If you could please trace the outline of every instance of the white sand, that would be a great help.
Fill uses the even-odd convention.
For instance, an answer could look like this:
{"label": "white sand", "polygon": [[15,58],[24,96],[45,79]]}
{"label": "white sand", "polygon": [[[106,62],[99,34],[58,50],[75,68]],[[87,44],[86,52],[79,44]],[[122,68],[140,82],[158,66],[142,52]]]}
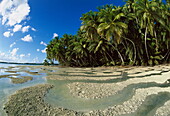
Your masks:
{"label": "white sand", "polygon": [[[137,89],[133,97],[130,99],[126,101],[122,104],[116,105],[106,109],[102,111],[98,110],[100,111],[91,111],[90,114],[96,114],[96,112],[101,112],[99,113],[105,116],[113,116],[118,115],[129,114],[135,112],[142,104],[146,98],[148,96],[154,94],[158,94],[160,92],[170,92],[170,87],[166,88],[152,87],[151,88],[141,89]],[[166,113],[169,114],[169,113],[170,112]]]}
{"label": "white sand", "polygon": [[68,86],[72,95],[74,95],[76,97],[86,98],[93,99],[101,98],[116,94],[116,93],[129,85],[133,84],[144,83],[154,82],[159,83],[165,83],[169,78],[170,80],[170,72],[166,72],[168,73],[164,73],[161,75],[154,75],[141,78],[132,78],[125,81],[114,83],[105,84],[103,83],[89,83],[77,82],[68,84]]}

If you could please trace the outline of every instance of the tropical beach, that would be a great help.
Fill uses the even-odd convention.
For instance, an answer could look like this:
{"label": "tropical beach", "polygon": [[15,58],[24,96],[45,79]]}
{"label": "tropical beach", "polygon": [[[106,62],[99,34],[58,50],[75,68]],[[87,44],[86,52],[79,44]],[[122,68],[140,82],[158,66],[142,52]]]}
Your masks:
{"label": "tropical beach", "polygon": [[[36,115],[37,116],[44,115],[42,116],[64,115],[71,116],[69,115],[78,116],[95,116],[99,115],[106,116],[121,115],[134,116],[138,115],[139,116],[149,116],[153,115],[158,116],[168,116],[170,113],[169,107],[170,93],[170,83],[169,79],[170,71],[170,65],[168,64],[151,67],[108,67],[86,68],[66,68],[47,66],[18,66],[11,68],[5,68],[9,71],[23,71],[27,72],[26,70],[30,69],[33,71],[28,75],[32,75],[34,77],[32,81],[36,80],[34,73],[38,74],[42,76],[41,74],[46,74],[44,82],[40,82],[34,85],[30,83],[34,83],[36,82],[31,82],[27,84],[21,88],[17,91],[11,95],[8,95],[8,99],[5,100],[3,108],[7,115],[12,116]],[[26,85],[29,86],[31,87],[26,87]],[[115,73],[117,75],[112,75]],[[8,78],[11,80],[13,78]],[[20,81],[18,79],[18,84]]]}
{"label": "tropical beach", "polygon": [[[36,1],[30,0],[0,0],[0,27],[3,27],[0,31],[0,116],[170,116],[170,25],[170,0],[142,0],[110,1],[106,0],[97,2],[92,0],[81,1],[77,0],[73,2],[69,0],[58,1],[52,0],[50,2],[37,0]],[[34,29],[33,25],[38,27]]]}

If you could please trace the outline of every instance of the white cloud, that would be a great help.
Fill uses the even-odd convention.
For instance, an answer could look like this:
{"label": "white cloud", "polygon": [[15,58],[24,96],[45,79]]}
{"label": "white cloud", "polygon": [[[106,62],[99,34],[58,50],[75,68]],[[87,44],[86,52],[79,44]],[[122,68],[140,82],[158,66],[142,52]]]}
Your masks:
{"label": "white cloud", "polygon": [[11,62],[18,61],[16,57],[11,55],[12,54],[8,54],[0,51],[0,61]]}
{"label": "white cloud", "polygon": [[14,32],[20,31],[22,27],[22,25],[15,25],[13,31]]}
{"label": "white cloud", "polygon": [[32,27],[31,29],[32,31],[36,31],[36,29]]}
{"label": "white cloud", "polygon": [[4,24],[7,20],[8,16],[9,12],[8,14],[9,10],[8,12],[7,10],[12,8],[13,2],[10,0],[2,0],[2,2],[0,4],[0,15],[2,15],[2,24]]}
{"label": "white cloud", "polygon": [[7,53],[3,52],[0,51],[0,61],[8,62],[12,62],[25,63],[40,63],[40,62],[38,57],[33,58],[35,59],[30,59],[29,55],[30,57],[31,54],[30,53],[26,54],[23,54],[17,55],[17,50],[18,52],[19,48],[15,48],[15,50],[12,50],[12,52],[16,51],[14,56],[11,55],[11,51],[8,52]]}
{"label": "white cloud", "polygon": [[46,49],[48,48],[46,48],[40,51],[43,53],[46,53]]}
{"label": "white cloud", "polygon": [[40,44],[46,46],[48,45],[44,42],[42,41],[41,41]]}
{"label": "white cloud", "polygon": [[32,55],[30,54],[29,52],[27,55],[28,57]]}
{"label": "white cloud", "polygon": [[4,56],[5,54],[6,53],[1,53],[0,51],[0,56]]}
{"label": "white cloud", "polygon": [[24,56],[25,58],[25,54],[20,54],[20,55],[21,60]]}
{"label": "white cloud", "polygon": [[29,31],[30,26],[24,26],[22,29],[23,34],[24,33]]}
{"label": "white cloud", "polygon": [[11,49],[16,43],[17,42],[13,42],[10,46]]}
{"label": "white cloud", "polygon": [[20,49],[18,48],[14,48],[11,52],[10,54],[13,56],[15,56],[16,55],[18,50]]}
{"label": "white cloud", "polygon": [[31,36],[29,35],[27,35],[23,38],[20,39],[23,41],[28,42],[32,42],[33,40]]}
{"label": "white cloud", "polygon": [[0,15],[2,15],[2,25],[6,25],[13,26],[18,23],[18,24],[22,22],[22,21],[26,19],[30,12],[30,7],[28,3],[28,0],[2,0],[2,2],[0,4]]}
{"label": "white cloud", "polygon": [[41,51],[39,50],[41,49],[37,49],[37,52]]}
{"label": "white cloud", "polygon": [[9,38],[7,37],[14,36],[12,35],[14,34],[9,31],[3,33],[4,37],[6,37]]}
{"label": "white cloud", "polygon": [[5,32],[2,34],[6,37],[10,37],[10,32],[8,31],[6,32]]}
{"label": "white cloud", "polygon": [[53,38],[58,37],[58,35],[59,34],[55,33],[53,34]]}
{"label": "white cloud", "polygon": [[36,29],[30,26],[24,26],[22,29],[23,34],[24,33],[29,31],[30,28],[32,31],[36,31]]}
{"label": "white cloud", "polygon": [[40,62],[38,57],[36,57],[33,59],[33,63],[39,63]]}
{"label": "white cloud", "polygon": [[[0,61],[9,62],[21,62],[19,63],[23,62],[21,63],[26,63],[29,61],[25,59],[21,59],[24,58],[22,56],[25,54],[21,55],[18,56],[17,54],[13,56],[12,57],[11,52],[5,53],[0,51]],[[20,57],[20,56],[21,56],[21,57]]]}

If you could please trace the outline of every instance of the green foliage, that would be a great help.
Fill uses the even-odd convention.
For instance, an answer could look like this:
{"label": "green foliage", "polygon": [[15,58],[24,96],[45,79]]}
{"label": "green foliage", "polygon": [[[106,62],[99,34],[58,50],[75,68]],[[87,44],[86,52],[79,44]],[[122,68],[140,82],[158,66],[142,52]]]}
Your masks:
{"label": "green foliage", "polygon": [[127,0],[125,5],[121,7],[117,7],[112,5],[106,5],[98,8],[97,12],[90,11],[82,15],[81,19],[82,21],[82,25],[78,31],[76,35],[72,35],[64,34],[62,38],[57,37],[50,41],[47,47],[47,58],[51,61],[58,61],[61,65],[70,66],[77,66],[81,67],[94,66],[99,66],[106,65],[104,66],[121,65],[156,65],[161,63],[170,62],[170,18],[169,3],[165,4],[160,1],[162,0]]}
{"label": "green foliage", "polygon": [[46,58],[43,63],[44,66],[49,66],[50,64]]}

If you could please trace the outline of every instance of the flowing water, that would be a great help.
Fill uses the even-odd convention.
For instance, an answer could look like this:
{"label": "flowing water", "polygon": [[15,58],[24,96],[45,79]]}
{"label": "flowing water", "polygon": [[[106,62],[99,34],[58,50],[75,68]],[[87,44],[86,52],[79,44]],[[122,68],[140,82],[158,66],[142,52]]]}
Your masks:
{"label": "flowing water", "polygon": [[[72,96],[67,85],[67,84],[76,82],[95,83],[114,83],[126,81],[135,77],[128,76],[128,75],[126,71],[114,71],[118,74],[120,72],[120,75],[114,75],[110,74],[114,72],[110,71],[104,70],[90,70],[80,69],[74,71],[74,70],[66,68],[58,68],[56,71],[58,72],[54,74],[58,77],[68,77],[70,78],[75,76],[80,77],[96,77],[100,78],[111,77],[116,77],[118,76],[122,78],[118,78],[107,80],[84,80],[78,79],[74,80],[54,80],[46,79],[46,74],[44,73],[39,74],[41,75],[33,75],[26,72],[23,70],[34,71],[32,72],[40,70],[38,69],[33,69],[25,67],[21,69],[21,68],[17,67],[15,67],[19,65],[14,65],[6,64],[8,65],[0,64],[0,67],[4,67],[0,69],[0,75],[4,75],[13,74],[5,71],[18,71],[14,74],[19,74],[19,76],[14,76],[12,77],[18,78],[21,76],[32,76],[34,80],[21,84],[13,84],[10,79],[6,78],[0,78],[0,116],[5,116],[5,114],[3,110],[3,105],[7,100],[8,97],[18,90],[22,89],[23,88],[33,86],[38,84],[47,83],[54,85],[54,89],[53,87],[46,96],[44,101],[55,107],[61,107],[69,109],[78,111],[87,112],[93,110],[103,110],[111,106],[122,104],[124,102],[132,98],[135,93],[135,89],[154,87],[158,87],[163,88],[170,87],[170,84],[166,83],[158,84],[160,83],[152,82],[146,82],[134,84],[131,84],[126,87],[120,91],[116,94],[106,97],[99,99],[88,99],[80,98]],[[163,92],[156,95],[152,95],[147,97],[144,103],[139,107],[137,111],[131,114],[126,114],[126,116],[137,116],[135,115],[142,116],[150,116],[154,114],[158,108],[162,106],[166,101],[170,100],[170,92]],[[161,76],[168,73],[170,74],[170,72],[166,71],[165,71],[161,73],[154,73],[144,76],[139,76],[134,78],[143,78],[147,76],[157,75]],[[103,75],[96,75],[97,72],[103,72]],[[80,72],[80,75],[76,75],[77,73],[79,74]]]}

